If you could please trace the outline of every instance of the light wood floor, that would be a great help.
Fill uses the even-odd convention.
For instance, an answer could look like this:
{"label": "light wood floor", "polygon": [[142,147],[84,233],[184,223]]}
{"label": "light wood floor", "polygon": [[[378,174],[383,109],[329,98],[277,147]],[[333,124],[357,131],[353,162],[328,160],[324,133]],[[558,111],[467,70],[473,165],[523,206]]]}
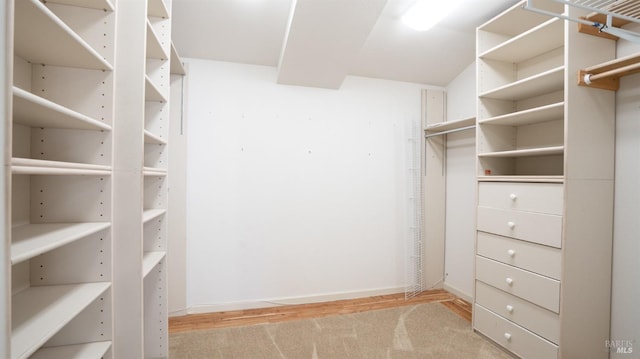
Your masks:
{"label": "light wood floor", "polygon": [[439,302],[468,321],[471,322],[471,305],[467,302],[444,290],[431,290],[423,292],[414,298],[405,300],[404,293],[347,300],[297,305],[290,305],[267,308],[189,315],[169,318],[169,332],[174,333],[198,330],[278,322],[307,318],[320,317],[339,314],[344,314],[423,303]]}

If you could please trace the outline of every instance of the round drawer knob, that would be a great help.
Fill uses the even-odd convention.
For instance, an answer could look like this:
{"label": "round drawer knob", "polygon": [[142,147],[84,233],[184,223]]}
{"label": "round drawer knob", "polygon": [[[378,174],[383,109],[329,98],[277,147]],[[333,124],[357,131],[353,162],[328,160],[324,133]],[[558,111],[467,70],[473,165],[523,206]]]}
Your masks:
{"label": "round drawer knob", "polygon": [[517,199],[517,195],[515,193],[511,193],[509,196],[509,198],[513,201],[515,201]]}
{"label": "round drawer knob", "polygon": [[512,285],[514,281],[513,279],[508,277],[505,281],[506,281],[507,285],[511,286]]}
{"label": "round drawer knob", "polygon": [[511,249],[510,248],[507,252],[509,256],[510,257],[514,257],[516,252],[514,251],[516,250]]}
{"label": "round drawer knob", "polygon": [[507,341],[510,341],[511,339],[511,334],[509,333],[504,333],[504,336]]}
{"label": "round drawer knob", "polygon": [[506,309],[508,313],[512,313],[514,308],[513,307],[512,305],[508,305],[507,304]]}
{"label": "round drawer knob", "polygon": [[516,224],[514,223],[516,222],[510,221],[507,224],[507,225],[510,229],[514,229]]}

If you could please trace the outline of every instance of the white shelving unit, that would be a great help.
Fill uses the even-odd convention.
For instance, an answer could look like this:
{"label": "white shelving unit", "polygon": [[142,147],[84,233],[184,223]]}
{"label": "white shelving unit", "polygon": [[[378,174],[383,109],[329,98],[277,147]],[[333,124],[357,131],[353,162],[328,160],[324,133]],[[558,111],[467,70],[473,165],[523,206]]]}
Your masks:
{"label": "white shelving unit", "polygon": [[149,358],[163,358],[168,356],[168,304],[166,255],[168,238],[168,165],[170,113],[169,106],[170,85],[171,21],[169,17],[170,1],[148,1],[147,36],[147,56],[145,68],[146,73],[144,134],[143,201],[143,260],[142,264],[144,312],[144,355]]}
{"label": "white shelving unit", "polygon": [[171,45],[170,0],[127,1],[105,0],[12,0],[2,6],[3,23],[14,24],[5,36],[14,40],[0,63],[11,76],[0,91],[8,103],[3,130],[8,133],[4,167],[8,174],[4,191],[11,200],[3,206],[3,216],[8,226],[1,265],[3,288],[9,291],[5,301],[0,299],[0,317],[7,325],[8,332],[0,331],[0,356],[10,358],[167,358],[168,354],[166,257],[168,204],[167,198],[170,78],[170,57],[178,58]]}
{"label": "white shelving unit", "polygon": [[[608,354],[601,345],[609,336],[609,322],[613,203],[614,99],[608,92],[576,86],[574,76],[586,64],[605,61],[615,56],[615,47],[601,39],[579,33],[575,24],[523,9],[525,0],[477,28],[477,81],[478,85],[477,132],[477,175],[478,183],[475,293],[473,328],[521,358],[571,358],[578,357],[607,358]],[[586,15],[577,9],[550,1],[539,1],[545,10],[577,17]]]}
{"label": "white shelving unit", "polygon": [[[5,128],[11,133],[9,151],[6,155],[11,176],[6,189],[12,200],[6,211],[11,219],[11,232],[6,238],[10,254],[11,283],[2,283],[12,290],[10,304],[0,309],[11,324],[10,338],[6,341],[9,358],[47,357],[55,358],[54,352],[85,351],[100,347],[100,357],[110,358],[112,337],[111,308],[112,268],[111,237],[112,122],[114,117],[113,76],[115,23],[114,6],[110,1],[47,1],[24,0],[13,2],[13,34],[14,47],[7,50],[13,57],[12,80],[5,89],[12,96],[13,106]],[[89,27],[85,19],[93,19]]]}

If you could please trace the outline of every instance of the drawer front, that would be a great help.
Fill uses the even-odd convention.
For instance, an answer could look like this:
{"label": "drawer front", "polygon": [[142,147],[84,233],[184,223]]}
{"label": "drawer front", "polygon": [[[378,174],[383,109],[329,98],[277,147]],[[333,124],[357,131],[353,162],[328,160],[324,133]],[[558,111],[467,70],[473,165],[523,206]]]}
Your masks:
{"label": "drawer front", "polygon": [[556,344],[559,342],[559,330],[560,328],[559,315],[547,310],[481,282],[476,281],[476,303],[505,318],[512,321],[530,331]]}
{"label": "drawer front", "polygon": [[562,216],[558,215],[553,215],[530,212],[515,211],[485,207],[477,207],[477,226],[478,230],[528,241],[558,248],[561,248],[562,228]]}
{"label": "drawer front", "polygon": [[477,254],[508,264],[559,280],[561,273],[561,251],[560,249],[515,239],[482,232],[477,232]]}
{"label": "drawer front", "polygon": [[481,281],[494,287],[543,307],[559,314],[560,281],[546,277],[486,258],[480,256],[476,256],[476,278]]}
{"label": "drawer front", "polygon": [[523,358],[544,358],[546,359],[557,358],[558,354],[558,347],[552,343],[509,321],[476,304],[474,307],[474,328],[508,350]]}
{"label": "drawer front", "polygon": [[498,182],[480,182],[478,190],[478,205],[483,206],[497,208],[553,214],[563,214],[563,185],[559,183],[520,183]]}

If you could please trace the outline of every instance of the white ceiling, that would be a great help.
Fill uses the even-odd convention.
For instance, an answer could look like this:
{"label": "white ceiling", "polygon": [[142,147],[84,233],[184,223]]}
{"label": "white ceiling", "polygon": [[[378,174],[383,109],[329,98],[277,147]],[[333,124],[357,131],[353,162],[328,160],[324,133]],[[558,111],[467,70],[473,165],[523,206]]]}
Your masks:
{"label": "white ceiling", "polygon": [[[337,88],[345,75],[353,75],[445,86],[473,61],[475,53],[475,28],[484,22],[519,1],[517,0],[462,0],[461,6],[434,28],[425,32],[418,32],[408,28],[400,20],[402,15],[416,0],[173,0],[172,11],[173,16],[172,27],[173,41],[181,56],[279,67],[279,82],[302,85]],[[334,80],[318,82],[319,77]]]}

